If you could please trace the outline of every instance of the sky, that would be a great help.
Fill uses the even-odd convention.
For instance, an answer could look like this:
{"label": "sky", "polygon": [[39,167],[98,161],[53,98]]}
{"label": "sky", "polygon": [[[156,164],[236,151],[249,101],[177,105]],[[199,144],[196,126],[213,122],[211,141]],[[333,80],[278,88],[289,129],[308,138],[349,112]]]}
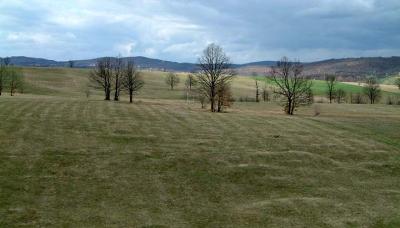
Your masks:
{"label": "sky", "polygon": [[196,62],[202,51],[208,44],[215,43],[221,46],[234,63],[241,63],[268,60],[278,60],[283,56],[304,61],[312,61],[335,58],[374,56],[400,56],[400,0],[221,0],[61,0],[0,0],[0,56],[23,56],[47,58],[55,60],[84,59],[106,56],[143,56],[181,62]]}

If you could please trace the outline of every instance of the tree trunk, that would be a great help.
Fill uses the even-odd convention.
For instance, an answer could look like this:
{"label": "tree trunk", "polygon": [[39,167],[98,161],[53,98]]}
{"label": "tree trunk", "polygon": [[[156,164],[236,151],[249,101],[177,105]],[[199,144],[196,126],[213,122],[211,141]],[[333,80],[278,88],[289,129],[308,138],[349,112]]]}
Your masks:
{"label": "tree trunk", "polygon": [[215,112],[215,87],[213,84],[210,89],[211,90],[210,93],[211,97],[210,95],[211,108],[211,112]]}
{"label": "tree trunk", "polygon": [[114,97],[114,101],[119,101],[119,96],[116,90]]}
{"label": "tree trunk", "polygon": [[292,107],[293,103],[292,105],[292,101],[290,98],[288,101],[288,105],[285,111],[286,111],[286,114],[291,115],[293,115]]}
{"label": "tree trunk", "polygon": [[110,95],[111,91],[108,89],[106,89],[105,92],[105,100],[109,101],[110,99]]}
{"label": "tree trunk", "polygon": [[133,101],[133,91],[130,91],[130,103],[134,102]]}

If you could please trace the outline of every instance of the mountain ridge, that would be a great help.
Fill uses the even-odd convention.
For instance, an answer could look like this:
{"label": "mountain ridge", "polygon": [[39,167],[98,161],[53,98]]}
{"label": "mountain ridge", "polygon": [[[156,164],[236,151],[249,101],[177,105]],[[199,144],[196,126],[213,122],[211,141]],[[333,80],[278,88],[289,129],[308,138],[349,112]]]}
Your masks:
{"label": "mountain ridge", "polygon": [[[383,77],[389,75],[400,74],[400,57],[394,56],[392,57],[366,57],[354,58],[328,59],[319,61],[303,63],[304,67],[304,74],[315,77],[320,77],[324,74],[335,74],[345,78],[350,78],[365,77],[369,75],[375,75],[379,77]],[[196,71],[197,65],[193,63],[184,63],[150,58],[142,56],[136,56],[134,57],[124,57],[124,59],[134,60],[138,67],[142,69],[167,71],[186,72]],[[58,61],[41,58],[37,58],[22,56],[11,56],[10,59],[10,64],[27,67],[65,67],[69,65],[69,61]],[[268,73],[271,66],[275,65],[277,61],[258,61],[241,64],[232,64],[239,74],[246,75],[264,75]],[[75,68],[89,68],[93,67],[99,58],[91,58],[93,59],[72,60]]]}

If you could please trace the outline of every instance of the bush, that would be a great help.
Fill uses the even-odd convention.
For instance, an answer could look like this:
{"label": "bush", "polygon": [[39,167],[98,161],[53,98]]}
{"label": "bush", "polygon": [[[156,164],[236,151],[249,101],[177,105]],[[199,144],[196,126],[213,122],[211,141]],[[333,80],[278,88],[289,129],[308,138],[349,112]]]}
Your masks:
{"label": "bush", "polygon": [[362,94],[360,93],[355,93],[357,94],[352,94],[351,97],[351,103],[354,104],[365,104],[366,102]]}
{"label": "bush", "polygon": [[388,96],[386,99],[386,104],[389,105],[394,105],[395,103],[394,98],[392,96]]}

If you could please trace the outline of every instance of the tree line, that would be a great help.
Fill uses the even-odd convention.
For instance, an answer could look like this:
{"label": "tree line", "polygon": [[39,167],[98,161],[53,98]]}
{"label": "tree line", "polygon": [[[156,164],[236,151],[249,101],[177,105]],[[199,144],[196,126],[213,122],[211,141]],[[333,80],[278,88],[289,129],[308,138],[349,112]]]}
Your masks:
{"label": "tree line", "polygon": [[[231,92],[230,83],[236,73],[231,66],[230,60],[220,46],[211,43],[203,52],[203,56],[199,60],[198,71],[189,75],[185,83],[188,89],[187,98],[189,101],[189,97],[195,97],[199,99],[204,107],[206,103],[209,103],[211,112],[221,112],[232,103],[233,98]],[[104,94],[104,100],[111,100],[112,96],[114,101],[119,101],[120,97],[121,91],[126,91],[129,95],[131,104],[135,94],[143,87],[144,83],[140,72],[135,65],[133,60],[124,60],[120,57],[114,58],[107,57],[98,59],[94,68],[91,72],[89,77],[91,82],[91,86],[97,89],[101,89]],[[180,82],[180,80],[177,74],[171,72],[166,75],[165,82],[170,88],[173,91]]]}
{"label": "tree line", "polygon": [[[200,58],[198,59],[197,70],[189,74],[185,82],[186,90],[186,100],[197,99],[203,108],[208,104],[211,112],[223,112],[226,107],[230,107],[234,101],[231,87],[231,83],[236,74],[229,58],[221,47],[215,44],[210,44],[204,50]],[[270,94],[266,87],[266,82],[271,81],[274,85],[272,93],[282,106],[285,113],[292,116],[300,106],[313,104],[314,100],[314,95],[312,90],[313,80],[309,77],[303,75],[303,65],[297,60],[293,61],[286,57],[282,57],[271,69],[268,75],[266,75],[264,88],[262,89],[259,81],[255,77],[255,101],[258,102],[262,99],[267,102],[270,98]],[[91,73],[90,78],[96,88],[103,89],[105,100],[111,100],[112,95],[115,101],[119,101],[121,91],[126,91],[129,95],[131,104],[136,93],[143,87],[144,83],[141,74],[132,60],[124,61],[121,57],[115,58],[106,57],[98,60],[95,67]],[[343,103],[347,92],[338,87],[338,81],[336,75],[327,75],[325,78],[327,89],[327,97],[330,103],[334,102]],[[376,103],[381,96],[381,90],[377,78],[368,78],[363,88],[363,93],[369,100],[371,104]],[[179,77],[176,73],[170,72],[165,77],[165,82],[168,86],[170,90],[175,90],[180,81]],[[400,78],[398,81],[400,89]]]}
{"label": "tree line", "polygon": [[[362,94],[368,98],[370,104],[374,104],[379,101],[382,95],[382,91],[380,87],[379,82],[376,77],[368,77],[365,82],[363,88],[362,93],[358,93],[354,95],[350,94],[351,103],[358,103],[358,104],[362,103]],[[329,100],[329,104],[336,100],[338,104],[343,102],[346,96],[346,92],[342,89],[337,87],[338,81],[336,75],[326,75],[325,79],[327,87],[327,97]]]}

